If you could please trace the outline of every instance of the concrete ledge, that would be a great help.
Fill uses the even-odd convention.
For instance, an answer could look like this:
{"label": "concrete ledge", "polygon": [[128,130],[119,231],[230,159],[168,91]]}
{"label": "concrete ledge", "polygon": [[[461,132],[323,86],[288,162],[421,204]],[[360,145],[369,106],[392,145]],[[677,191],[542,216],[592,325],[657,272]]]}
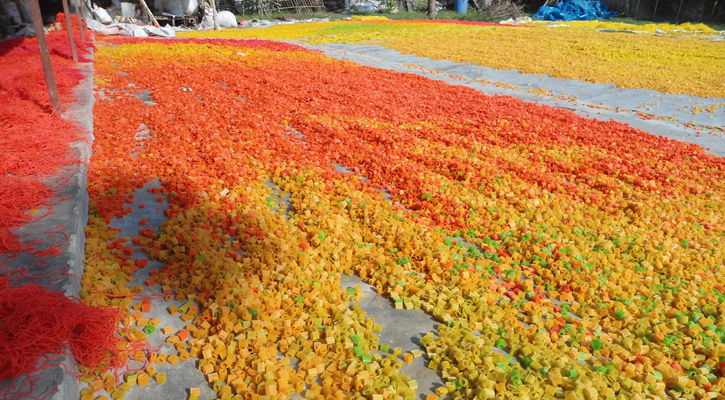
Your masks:
{"label": "concrete ledge", "polygon": [[[68,237],[68,242],[60,247],[62,255],[38,258],[28,252],[18,254],[16,259],[3,266],[10,270],[24,270],[34,276],[40,276],[33,281],[52,289],[64,292],[67,296],[78,297],[81,285],[79,280],[72,276],[59,274],[55,272],[65,271],[80,278],[84,274],[85,236],[84,230],[87,224],[89,199],[87,189],[88,164],[91,156],[91,147],[93,140],[93,111],[94,99],[93,62],[78,65],[85,77],[74,91],[77,100],[68,106],[62,105],[64,117],[79,124],[83,131],[84,140],[72,143],[71,147],[79,156],[81,162],[61,169],[57,175],[44,181],[56,188],[54,194],[60,198],[60,202],[52,206],[52,212],[47,216],[26,224],[14,233],[19,236],[28,235],[23,241],[36,239],[42,242],[33,250],[44,250],[50,245],[62,242],[66,238],[57,233],[46,233],[51,231],[62,232]],[[56,361],[66,366],[55,366],[42,370],[31,376],[22,376],[14,381],[8,380],[0,382],[0,393],[12,399],[27,398],[20,395],[25,394],[29,398],[41,398],[55,400],[78,398],[80,389],[77,379],[71,374],[78,371],[76,362],[71,356],[63,355]],[[27,394],[31,384],[34,389],[31,394]]]}

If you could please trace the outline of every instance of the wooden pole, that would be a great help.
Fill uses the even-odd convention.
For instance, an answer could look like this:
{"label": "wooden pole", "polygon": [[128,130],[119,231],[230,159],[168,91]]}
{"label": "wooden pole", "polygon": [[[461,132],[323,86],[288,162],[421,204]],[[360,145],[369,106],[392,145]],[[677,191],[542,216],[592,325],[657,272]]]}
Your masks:
{"label": "wooden pole", "polygon": [[84,29],[83,25],[85,21],[83,21],[81,15],[81,11],[79,7],[79,1],[77,0],[72,0],[74,1],[75,13],[78,20],[79,35],[82,42],[85,42],[84,33]]}
{"label": "wooden pole", "polygon": [[144,0],[139,0],[140,3],[143,9],[147,14],[148,15],[150,20],[153,24],[153,25],[158,27],[159,25],[158,21],[155,18]]}
{"label": "wooden pole", "polygon": [[634,16],[634,19],[637,19],[638,11],[640,4],[640,0],[637,0]]}
{"label": "wooden pole", "polygon": [[679,24],[679,19],[682,7],[683,1],[684,0],[680,0],[680,2],[676,18],[676,24]]}
{"label": "wooden pole", "polygon": [[42,20],[42,16],[39,5],[38,0],[30,0],[29,2],[33,20],[33,25],[36,32],[36,35],[40,52],[41,60],[48,89],[51,105],[53,111],[54,113],[59,106],[59,98],[56,84],[53,73],[52,66],[49,54]]}
{"label": "wooden pole", "polygon": [[62,4],[65,17],[66,21],[66,26],[70,44],[71,48],[72,56],[73,60],[77,62],[78,61],[77,50],[75,44],[72,27],[69,9],[68,0],[62,0]]}
{"label": "wooden pole", "polygon": [[87,26],[86,23],[86,9],[87,3],[86,5],[86,0],[76,0],[79,1],[81,4],[81,16],[83,20],[84,28],[85,30]]}
{"label": "wooden pole", "polygon": [[428,0],[428,15],[431,19],[435,19],[436,17],[437,10],[436,9],[437,3],[436,5],[436,0]]}
{"label": "wooden pole", "polygon": [[713,8],[711,14],[710,22],[712,22],[714,18],[715,13],[717,5],[718,5],[718,0],[716,0],[714,3]]}

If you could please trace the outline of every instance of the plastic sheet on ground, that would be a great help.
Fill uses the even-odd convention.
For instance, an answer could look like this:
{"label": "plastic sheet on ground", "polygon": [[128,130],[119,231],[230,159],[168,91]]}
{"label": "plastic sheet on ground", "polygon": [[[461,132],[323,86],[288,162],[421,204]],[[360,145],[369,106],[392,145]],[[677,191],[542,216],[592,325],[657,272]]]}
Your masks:
{"label": "plastic sheet on ground", "polygon": [[159,36],[164,37],[175,37],[175,31],[170,27],[157,27],[149,25],[142,26],[126,23],[117,23],[106,25],[94,20],[86,19],[86,22],[89,29],[107,35],[117,35],[137,37]]}
{"label": "plastic sheet on ground", "polygon": [[260,20],[255,18],[250,20],[240,20],[237,26],[248,28],[265,28],[276,25],[286,25],[302,23],[323,22],[328,22],[330,21],[328,17],[323,18],[314,18],[306,19],[281,21],[277,20]]}
{"label": "plastic sheet on ground", "polygon": [[532,23],[532,19],[529,17],[520,17],[516,18],[508,18],[510,19],[500,21],[500,24],[516,25],[527,24]]}
{"label": "plastic sheet on ground", "polygon": [[564,2],[560,2],[551,7],[547,6],[542,6],[531,18],[553,21],[567,21],[584,20],[607,19],[617,16],[617,11],[609,12],[607,5],[599,1],[577,0],[572,0]]}
{"label": "plastic sheet on ground", "polygon": [[[714,113],[704,112],[693,114],[691,105],[703,108],[716,107],[725,101],[723,97],[707,98],[683,94],[666,94],[648,89],[630,89],[617,87],[611,84],[591,83],[569,79],[552,79],[544,75],[525,74],[515,70],[498,70],[469,63],[457,63],[447,60],[439,60],[407,54],[375,44],[330,43],[323,46],[303,45],[308,48],[323,51],[326,55],[364,65],[422,75],[437,80],[442,80],[452,84],[469,86],[490,95],[501,95],[512,96],[525,101],[569,109],[580,115],[603,120],[611,119],[654,134],[697,144],[705,148],[712,148],[711,154],[725,157],[725,143],[719,135],[696,135],[698,125],[702,131],[704,125],[716,127],[725,126],[725,113]],[[675,120],[653,118],[649,119],[640,118],[639,112],[662,116],[674,116]],[[551,96],[542,96],[538,90],[550,91]],[[692,127],[683,126],[683,121],[687,121]],[[419,69],[407,66],[418,66],[424,69]],[[508,86],[495,85],[500,83]]]}

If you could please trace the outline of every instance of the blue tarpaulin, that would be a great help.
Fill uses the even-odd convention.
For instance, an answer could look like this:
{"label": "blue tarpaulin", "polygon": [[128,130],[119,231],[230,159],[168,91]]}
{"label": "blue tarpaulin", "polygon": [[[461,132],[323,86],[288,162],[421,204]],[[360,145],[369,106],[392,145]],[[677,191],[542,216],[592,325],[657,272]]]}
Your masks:
{"label": "blue tarpaulin", "polygon": [[617,11],[609,12],[607,6],[600,1],[578,0],[572,0],[564,2],[560,2],[552,7],[542,6],[531,18],[553,21],[567,21],[584,20],[607,19],[611,18],[617,15]]}

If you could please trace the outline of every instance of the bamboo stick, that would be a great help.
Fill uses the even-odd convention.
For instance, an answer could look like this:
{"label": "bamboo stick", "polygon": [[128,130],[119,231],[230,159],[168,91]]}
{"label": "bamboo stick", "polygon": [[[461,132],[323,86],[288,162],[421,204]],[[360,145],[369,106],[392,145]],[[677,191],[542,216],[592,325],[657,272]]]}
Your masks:
{"label": "bamboo stick", "polygon": [[153,24],[155,26],[160,26],[158,22],[155,18],[154,16],[147,5],[144,0],[139,0],[140,3],[143,9],[147,14],[148,15],[150,20]]}
{"label": "bamboo stick", "polygon": [[53,112],[57,110],[59,106],[59,98],[50,58],[42,20],[42,16],[38,2],[38,0],[29,0],[30,7],[33,18],[33,23],[37,39],[40,52],[41,60],[48,89],[51,105]]}
{"label": "bamboo stick", "polygon": [[86,22],[82,20],[81,13],[79,6],[79,1],[77,0],[73,0],[74,2],[75,13],[77,17],[78,21],[78,23],[79,35],[82,42],[85,42],[84,31],[84,25],[82,25]]}
{"label": "bamboo stick", "polygon": [[636,20],[638,15],[638,12],[640,4],[640,0],[637,0],[634,16],[635,21]]}
{"label": "bamboo stick", "polygon": [[718,0],[716,0],[713,5],[713,9],[712,9],[710,21],[712,21],[714,18],[715,13],[717,5],[718,5]]}
{"label": "bamboo stick", "polygon": [[86,11],[87,5],[86,0],[78,0],[82,5],[80,9],[81,10],[81,14],[83,21],[84,31],[87,27],[86,22]]}
{"label": "bamboo stick", "polygon": [[69,39],[73,61],[78,62],[77,50],[75,44],[72,27],[69,9],[68,0],[62,0],[62,6],[66,21],[66,27]]}
{"label": "bamboo stick", "polygon": [[217,13],[215,0],[211,0],[211,4],[213,11],[213,29],[215,30],[219,30],[219,28],[217,18]]}

